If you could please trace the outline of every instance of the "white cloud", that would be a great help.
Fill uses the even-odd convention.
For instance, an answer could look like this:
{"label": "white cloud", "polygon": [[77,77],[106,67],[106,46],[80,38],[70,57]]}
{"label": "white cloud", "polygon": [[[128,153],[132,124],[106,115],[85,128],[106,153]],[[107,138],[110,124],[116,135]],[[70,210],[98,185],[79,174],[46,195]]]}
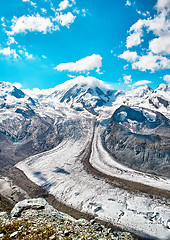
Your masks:
{"label": "white cloud", "polygon": [[61,14],[57,16],[54,18],[53,17],[53,21],[57,21],[59,23],[63,26],[65,26],[69,28],[70,24],[73,23],[76,17],[77,16],[75,16],[70,12],[66,13],[68,14]]}
{"label": "white cloud", "polygon": [[123,68],[126,70],[128,68],[129,64],[126,64]]}
{"label": "white cloud", "polygon": [[59,9],[56,10],[61,11],[62,11],[66,9],[67,8],[72,6],[72,4],[70,4],[68,0],[64,0],[62,1],[61,1],[59,5]]}
{"label": "white cloud", "polygon": [[164,9],[165,8],[170,8],[170,0],[158,0],[156,6],[157,9],[160,10]]}
{"label": "white cloud", "polygon": [[104,73],[100,71],[100,68],[97,68],[96,71],[98,74],[102,75]]}
{"label": "white cloud", "polygon": [[76,76],[69,74],[66,75],[70,78],[75,78]]}
{"label": "white cloud", "polygon": [[124,75],[123,80],[124,78],[124,83],[126,84],[130,84],[128,83],[132,82],[132,80],[131,75]]}
{"label": "white cloud", "polygon": [[151,72],[155,72],[156,70],[163,69],[169,69],[170,67],[170,60],[165,57],[164,57],[157,55],[153,55],[151,52],[147,55],[140,56],[138,61],[133,63],[132,66],[133,69],[138,69],[142,71],[151,70]]}
{"label": "white cloud", "polygon": [[169,31],[170,25],[170,19],[168,17],[168,11],[166,11],[164,10],[152,19],[150,19],[150,18],[144,21],[144,25],[149,29],[146,30],[151,31],[157,36],[161,36],[165,34]]}
{"label": "white cloud", "polygon": [[160,36],[164,35],[169,31],[170,25],[170,21],[168,17],[168,11],[170,10],[163,10],[163,11],[154,16],[154,18],[143,19],[139,19],[136,23],[131,26],[129,31],[130,35],[127,37],[127,41],[126,42],[127,48],[131,48],[130,47],[139,45],[142,41],[143,33],[143,29],[146,28],[148,32],[152,31],[156,36]]}
{"label": "white cloud", "polygon": [[49,18],[46,18],[42,17],[38,14],[35,16],[22,16],[18,18],[14,17],[12,21],[11,32],[8,33],[12,35],[15,34],[25,32],[30,31],[28,32],[32,32],[34,31],[46,33],[46,32],[51,30],[53,26],[53,24]]}
{"label": "white cloud", "polygon": [[127,6],[131,6],[131,2],[128,0],[127,1],[125,5]]}
{"label": "white cloud", "polygon": [[137,87],[135,86],[140,86],[145,85],[151,83],[151,81],[145,80],[142,80],[138,81],[132,85],[134,86]]}
{"label": "white cloud", "polygon": [[130,62],[132,62],[137,61],[135,60],[139,57],[138,56],[136,51],[132,52],[128,50],[124,52],[122,53],[124,54],[119,55],[119,57],[126,60]]}
{"label": "white cloud", "polygon": [[135,32],[131,34],[127,37],[126,44],[127,48],[131,48],[131,47],[139,45],[142,41],[141,36],[142,38],[143,34],[142,32]]}
{"label": "white cloud", "polygon": [[[132,62],[132,69],[138,69],[142,71],[150,70],[152,72],[162,69],[170,69],[170,60],[163,55],[170,55],[170,20],[169,16],[170,12],[170,0],[158,0],[156,6],[157,13],[153,17],[149,17],[145,19],[140,19],[130,27],[129,35],[126,40],[126,45],[127,49],[138,46],[143,42],[145,37],[149,34],[151,35],[147,39],[150,39],[148,43],[150,49],[143,48],[139,50],[144,54],[137,54],[137,52],[133,52],[133,55],[130,51],[126,51],[118,57],[125,59],[130,62]],[[147,42],[145,45],[146,46]]]}
{"label": "white cloud", "polygon": [[145,19],[142,20],[140,19],[130,27],[130,31],[128,32],[134,32],[132,31],[137,32],[143,31],[142,30],[142,29],[145,24],[146,19],[145,21]]}
{"label": "white cloud", "polygon": [[153,39],[149,44],[149,48],[153,53],[166,55],[170,54],[170,32],[169,34],[162,36],[161,36],[158,38]]}
{"label": "white cloud", "polygon": [[[26,15],[25,14],[18,16],[13,16],[12,20],[7,19],[3,16],[0,18],[1,22],[0,22],[3,27],[2,29],[5,34],[6,39],[0,39],[6,42],[6,46],[3,46],[4,50],[2,48],[0,53],[5,55],[10,56],[15,58],[20,56],[29,59],[33,58],[33,54],[28,54],[27,50],[22,47],[20,42],[16,42],[15,37],[16,34],[34,32],[39,32],[45,34],[49,31],[51,33],[55,31],[60,30],[60,26],[65,26],[69,28],[70,24],[74,23],[76,16],[74,16],[74,9],[70,9],[73,10],[65,14],[58,10],[54,5],[52,0],[46,0],[40,1],[37,5],[35,0],[20,0],[23,2],[28,3],[26,11],[31,12],[35,11],[40,13],[33,13]],[[76,0],[58,0],[60,10],[64,10],[76,4]],[[17,44],[16,50],[8,48],[7,47],[12,44]],[[34,9],[30,7],[30,4],[35,7]],[[81,8],[78,12],[83,11]]]}
{"label": "white cloud", "polygon": [[7,44],[10,45],[15,43],[16,45],[17,43],[14,38],[15,37],[9,36],[8,35],[8,39]]}
{"label": "white cloud", "polygon": [[28,53],[29,52],[25,52],[25,55],[27,59],[34,59],[33,55]]}
{"label": "white cloud", "polygon": [[4,27],[6,27],[5,21],[5,17],[1,17],[1,20],[2,24],[0,24]]}
{"label": "white cloud", "polygon": [[82,15],[85,17],[87,14],[87,10],[86,9],[82,9]]}
{"label": "white cloud", "polygon": [[168,74],[163,77],[164,81],[166,81],[169,85],[170,83],[170,75]]}
{"label": "white cloud", "polygon": [[12,49],[9,47],[1,49],[0,50],[0,54],[2,54],[9,57],[14,57],[15,59],[19,57],[19,55],[17,54],[15,49]]}
{"label": "white cloud", "polygon": [[41,8],[41,10],[44,14],[45,13],[48,11],[44,8]]}
{"label": "white cloud", "polygon": [[62,71],[66,70],[72,72],[80,72],[85,71],[94,70],[95,68],[100,69],[102,65],[102,58],[101,56],[97,54],[92,54],[94,55],[88,56],[77,61],[76,62],[62,63],[56,66],[55,69],[59,70],[57,71]]}
{"label": "white cloud", "polygon": [[42,58],[46,59],[47,57],[44,55],[42,55]]}

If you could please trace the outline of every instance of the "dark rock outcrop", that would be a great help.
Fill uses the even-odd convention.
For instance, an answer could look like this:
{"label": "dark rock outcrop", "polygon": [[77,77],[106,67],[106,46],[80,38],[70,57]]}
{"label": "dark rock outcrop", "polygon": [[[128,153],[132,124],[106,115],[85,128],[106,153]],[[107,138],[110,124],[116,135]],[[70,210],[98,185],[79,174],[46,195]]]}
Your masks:
{"label": "dark rock outcrop", "polygon": [[148,110],[142,109],[143,110],[128,107],[126,106],[120,106],[114,113],[104,133],[102,136],[105,149],[111,153],[117,161],[134,169],[145,172],[163,176],[170,177],[170,131],[169,120],[161,114],[157,112],[153,112]]}

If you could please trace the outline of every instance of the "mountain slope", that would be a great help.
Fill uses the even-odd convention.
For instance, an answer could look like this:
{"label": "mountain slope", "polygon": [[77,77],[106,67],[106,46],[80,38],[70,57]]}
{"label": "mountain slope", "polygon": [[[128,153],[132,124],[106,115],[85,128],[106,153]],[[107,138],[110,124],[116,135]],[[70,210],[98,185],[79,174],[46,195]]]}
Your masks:
{"label": "mountain slope", "polygon": [[114,113],[103,135],[103,143],[105,147],[117,160],[119,162],[137,170],[141,171],[165,176],[170,177],[170,154],[169,150],[170,140],[170,121],[165,116],[158,112],[154,112],[150,110],[146,109],[142,109],[132,108],[125,106],[120,106]]}
{"label": "mountain slope", "polygon": [[106,105],[111,106],[112,102],[116,99],[116,95],[117,95],[119,91],[115,90],[111,90],[109,86],[100,80],[97,79],[93,77],[88,77],[84,78],[83,76],[79,76],[79,77],[69,80],[62,84],[56,87],[55,86],[55,91],[50,95],[47,98],[60,103],[63,103],[78,111],[82,111],[85,109],[94,114],[95,113],[94,109],[97,107],[102,107],[100,106]]}

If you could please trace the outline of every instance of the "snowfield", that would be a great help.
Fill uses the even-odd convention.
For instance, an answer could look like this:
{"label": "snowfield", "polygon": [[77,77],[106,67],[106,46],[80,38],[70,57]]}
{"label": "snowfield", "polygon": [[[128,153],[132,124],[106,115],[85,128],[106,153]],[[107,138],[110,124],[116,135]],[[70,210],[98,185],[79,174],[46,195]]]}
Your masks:
{"label": "snowfield", "polygon": [[90,126],[84,127],[83,136],[78,140],[67,139],[57,146],[55,149],[30,157],[16,165],[16,167],[23,171],[28,178],[40,186],[44,187],[60,201],[78,210],[92,214],[96,217],[106,221],[108,221],[124,229],[134,232],[142,236],[148,237],[148,236],[159,239],[170,239],[170,207],[166,199],[151,198],[146,194],[136,192],[132,192],[116,187],[103,178],[99,178],[85,170],[83,162],[84,154],[87,150],[88,152],[92,145],[92,152],[90,156],[90,163],[100,171],[112,175],[122,178],[143,183],[160,188],[169,189],[169,180],[161,178],[153,178],[153,177],[127,168],[115,162],[103,148],[98,134],[101,130],[100,127],[93,132],[93,121]]}

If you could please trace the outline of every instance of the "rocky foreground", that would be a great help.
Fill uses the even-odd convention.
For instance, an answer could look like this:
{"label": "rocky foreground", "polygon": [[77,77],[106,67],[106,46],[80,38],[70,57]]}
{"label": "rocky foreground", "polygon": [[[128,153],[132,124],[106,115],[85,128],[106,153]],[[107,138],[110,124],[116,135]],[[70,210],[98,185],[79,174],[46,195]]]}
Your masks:
{"label": "rocky foreground", "polygon": [[30,239],[34,240],[47,239],[93,239],[101,240],[103,239],[128,240],[133,240],[138,239],[130,233],[126,232],[118,232],[111,228],[107,228],[102,225],[98,223],[93,218],[90,222],[84,219],[79,219],[77,220],[66,214],[59,212],[46,202],[46,200],[41,198],[36,199],[27,199],[16,204],[12,210],[10,216],[5,212],[0,212],[0,239]]}

